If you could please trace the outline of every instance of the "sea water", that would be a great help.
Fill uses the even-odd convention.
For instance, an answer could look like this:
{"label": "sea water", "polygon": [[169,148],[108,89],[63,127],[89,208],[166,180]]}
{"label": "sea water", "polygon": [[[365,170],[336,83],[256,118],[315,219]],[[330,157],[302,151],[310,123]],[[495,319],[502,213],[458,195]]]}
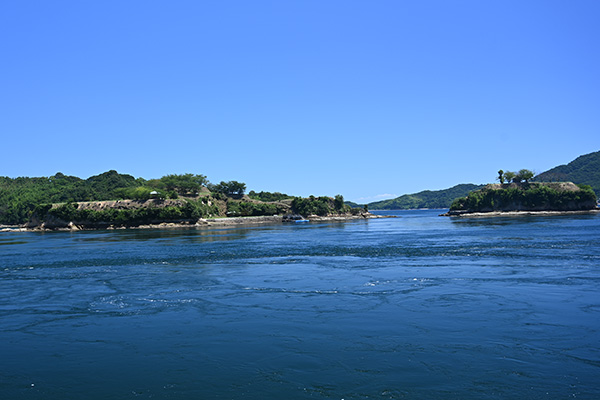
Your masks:
{"label": "sea water", "polygon": [[570,216],[455,219],[437,216],[441,210],[388,212],[398,218],[346,222],[163,230],[129,230],[0,234],[0,399],[522,399],[600,399],[600,216]]}

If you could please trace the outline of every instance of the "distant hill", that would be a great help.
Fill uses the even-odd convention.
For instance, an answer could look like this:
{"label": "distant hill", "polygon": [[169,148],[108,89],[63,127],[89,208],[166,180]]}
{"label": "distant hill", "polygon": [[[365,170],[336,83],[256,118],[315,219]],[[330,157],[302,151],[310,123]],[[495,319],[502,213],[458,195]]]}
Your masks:
{"label": "distant hill", "polygon": [[[435,191],[428,190],[412,194],[405,195],[392,199],[369,203],[368,206],[370,210],[380,210],[432,208],[449,208],[454,199],[467,196],[469,192],[483,188],[485,185],[465,184],[460,184],[448,189]],[[576,184],[590,185],[598,197],[600,197],[600,151],[583,155],[566,165],[561,165],[537,175],[532,181],[535,182],[572,182]],[[353,207],[357,205],[352,204]]]}
{"label": "distant hill", "polygon": [[396,198],[367,204],[370,210],[385,210],[432,208],[430,209],[449,208],[454,199],[465,196],[471,191],[482,188],[484,185],[466,184],[460,184],[447,189],[435,191],[426,190],[417,193],[404,195]]}
{"label": "distant hill", "polygon": [[533,180],[537,182],[561,182],[570,181],[577,184],[581,184],[590,185],[598,197],[600,197],[600,151],[584,155],[582,155],[566,165],[561,165],[537,175]]}

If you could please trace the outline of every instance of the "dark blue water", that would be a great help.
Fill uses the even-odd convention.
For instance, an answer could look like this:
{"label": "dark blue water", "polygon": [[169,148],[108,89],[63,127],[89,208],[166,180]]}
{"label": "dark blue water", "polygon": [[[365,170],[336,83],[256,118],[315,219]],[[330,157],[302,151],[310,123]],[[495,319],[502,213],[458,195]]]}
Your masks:
{"label": "dark blue water", "polygon": [[436,216],[440,211],[398,211],[399,218],[340,223],[175,230],[135,230],[62,233],[0,233],[0,399],[411,399],[600,399],[600,216],[533,217],[457,220]]}

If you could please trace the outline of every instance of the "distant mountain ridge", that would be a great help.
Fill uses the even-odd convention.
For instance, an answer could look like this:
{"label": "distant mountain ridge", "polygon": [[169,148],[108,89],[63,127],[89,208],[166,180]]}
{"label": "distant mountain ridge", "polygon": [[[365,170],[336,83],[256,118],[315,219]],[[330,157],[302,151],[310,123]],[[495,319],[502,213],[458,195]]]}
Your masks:
{"label": "distant mountain ridge", "polygon": [[580,156],[571,162],[565,165],[561,165],[539,174],[532,180],[536,182],[564,182],[569,181],[578,184],[590,185],[598,197],[600,197],[600,151],[595,152]]}
{"label": "distant mountain ridge", "polygon": [[427,190],[412,194],[408,194],[392,199],[369,203],[367,207],[371,210],[384,210],[413,209],[427,208],[436,209],[449,208],[454,199],[465,196],[471,191],[482,188],[485,185],[467,184],[460,184],[447,189],[434,191]]}

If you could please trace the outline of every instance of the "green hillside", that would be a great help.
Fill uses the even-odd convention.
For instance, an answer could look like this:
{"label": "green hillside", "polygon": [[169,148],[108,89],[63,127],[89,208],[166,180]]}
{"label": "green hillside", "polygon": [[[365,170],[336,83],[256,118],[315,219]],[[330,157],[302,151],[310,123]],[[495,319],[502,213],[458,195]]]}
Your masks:
{"label": "green hillside", "polygon": [[566,165],[561,165],[544,172],[536,176],[532,181],[541,182],[562,182],[569,181],[577,184],[590,185],[595,192],[600,198],[600,151],[584,155],[582,155]]}
{"label": "green hillside", "polygon": [[26,222],[31,216],[36,207],[45,204],[113,200],[127,199],[144,200],[150,199],[152,191],[160,192],[162,197],[176,198],[180,195],[195,195],[207,182],[205,176],[189,174],[179,175],[168,175],[161,178],[148,181],[125,174],[120,174],[116,171],[111,170],[104,173],[84,179],[59,173],[49,177],[24,177],[12,178],[0,176],[0,224],[21,224]]}
{"label": "green hillside", "polygon": [[370,203],[368,204],[369,210],[386,210],[409,209],[431,208],[432,209],[449,208],[453,201],[457,198],[466,196],[471,191],[481,188],[483,185],[467,184],[460,184],[448,189],[433,191],[428,190],[412,194],[403,195],[397,198]]}
{"label": "green hillside", "polygon": [[108,227],[126,227],[162,223],[193,223],[201,218],[226,217],[266,216],[289,214],[328,216],[358,216],[364,214],[363,209],[353,209],[344,203],[343,195],[300,198],[281,193],[259,192],[251,191],[248,196],[244,194],[246,187],[245,183],[234,181],[211,184],[204,175],[190,174],[173,174],[154,179],[137,178],[113,170],[85,179],[58,173],[49,177],[23,177],[13,178],[0,176],[0,225],[26,225],[31,228],[57,229],[75,226],[79,229],[102,229]]}
{"label": "green hillside", "polygon": [[120,198],[117,192],[141,185],[135,178],[129,175],[120,174],[115,171],[109,171],[85,180],[77,177],[64,175],[60,172],[50,177],[20,177],[16,178],[0,177],[0,224],[21,224],[27,220],[36,206],[43,203],[55,203],[79,201],[108,200]]}

